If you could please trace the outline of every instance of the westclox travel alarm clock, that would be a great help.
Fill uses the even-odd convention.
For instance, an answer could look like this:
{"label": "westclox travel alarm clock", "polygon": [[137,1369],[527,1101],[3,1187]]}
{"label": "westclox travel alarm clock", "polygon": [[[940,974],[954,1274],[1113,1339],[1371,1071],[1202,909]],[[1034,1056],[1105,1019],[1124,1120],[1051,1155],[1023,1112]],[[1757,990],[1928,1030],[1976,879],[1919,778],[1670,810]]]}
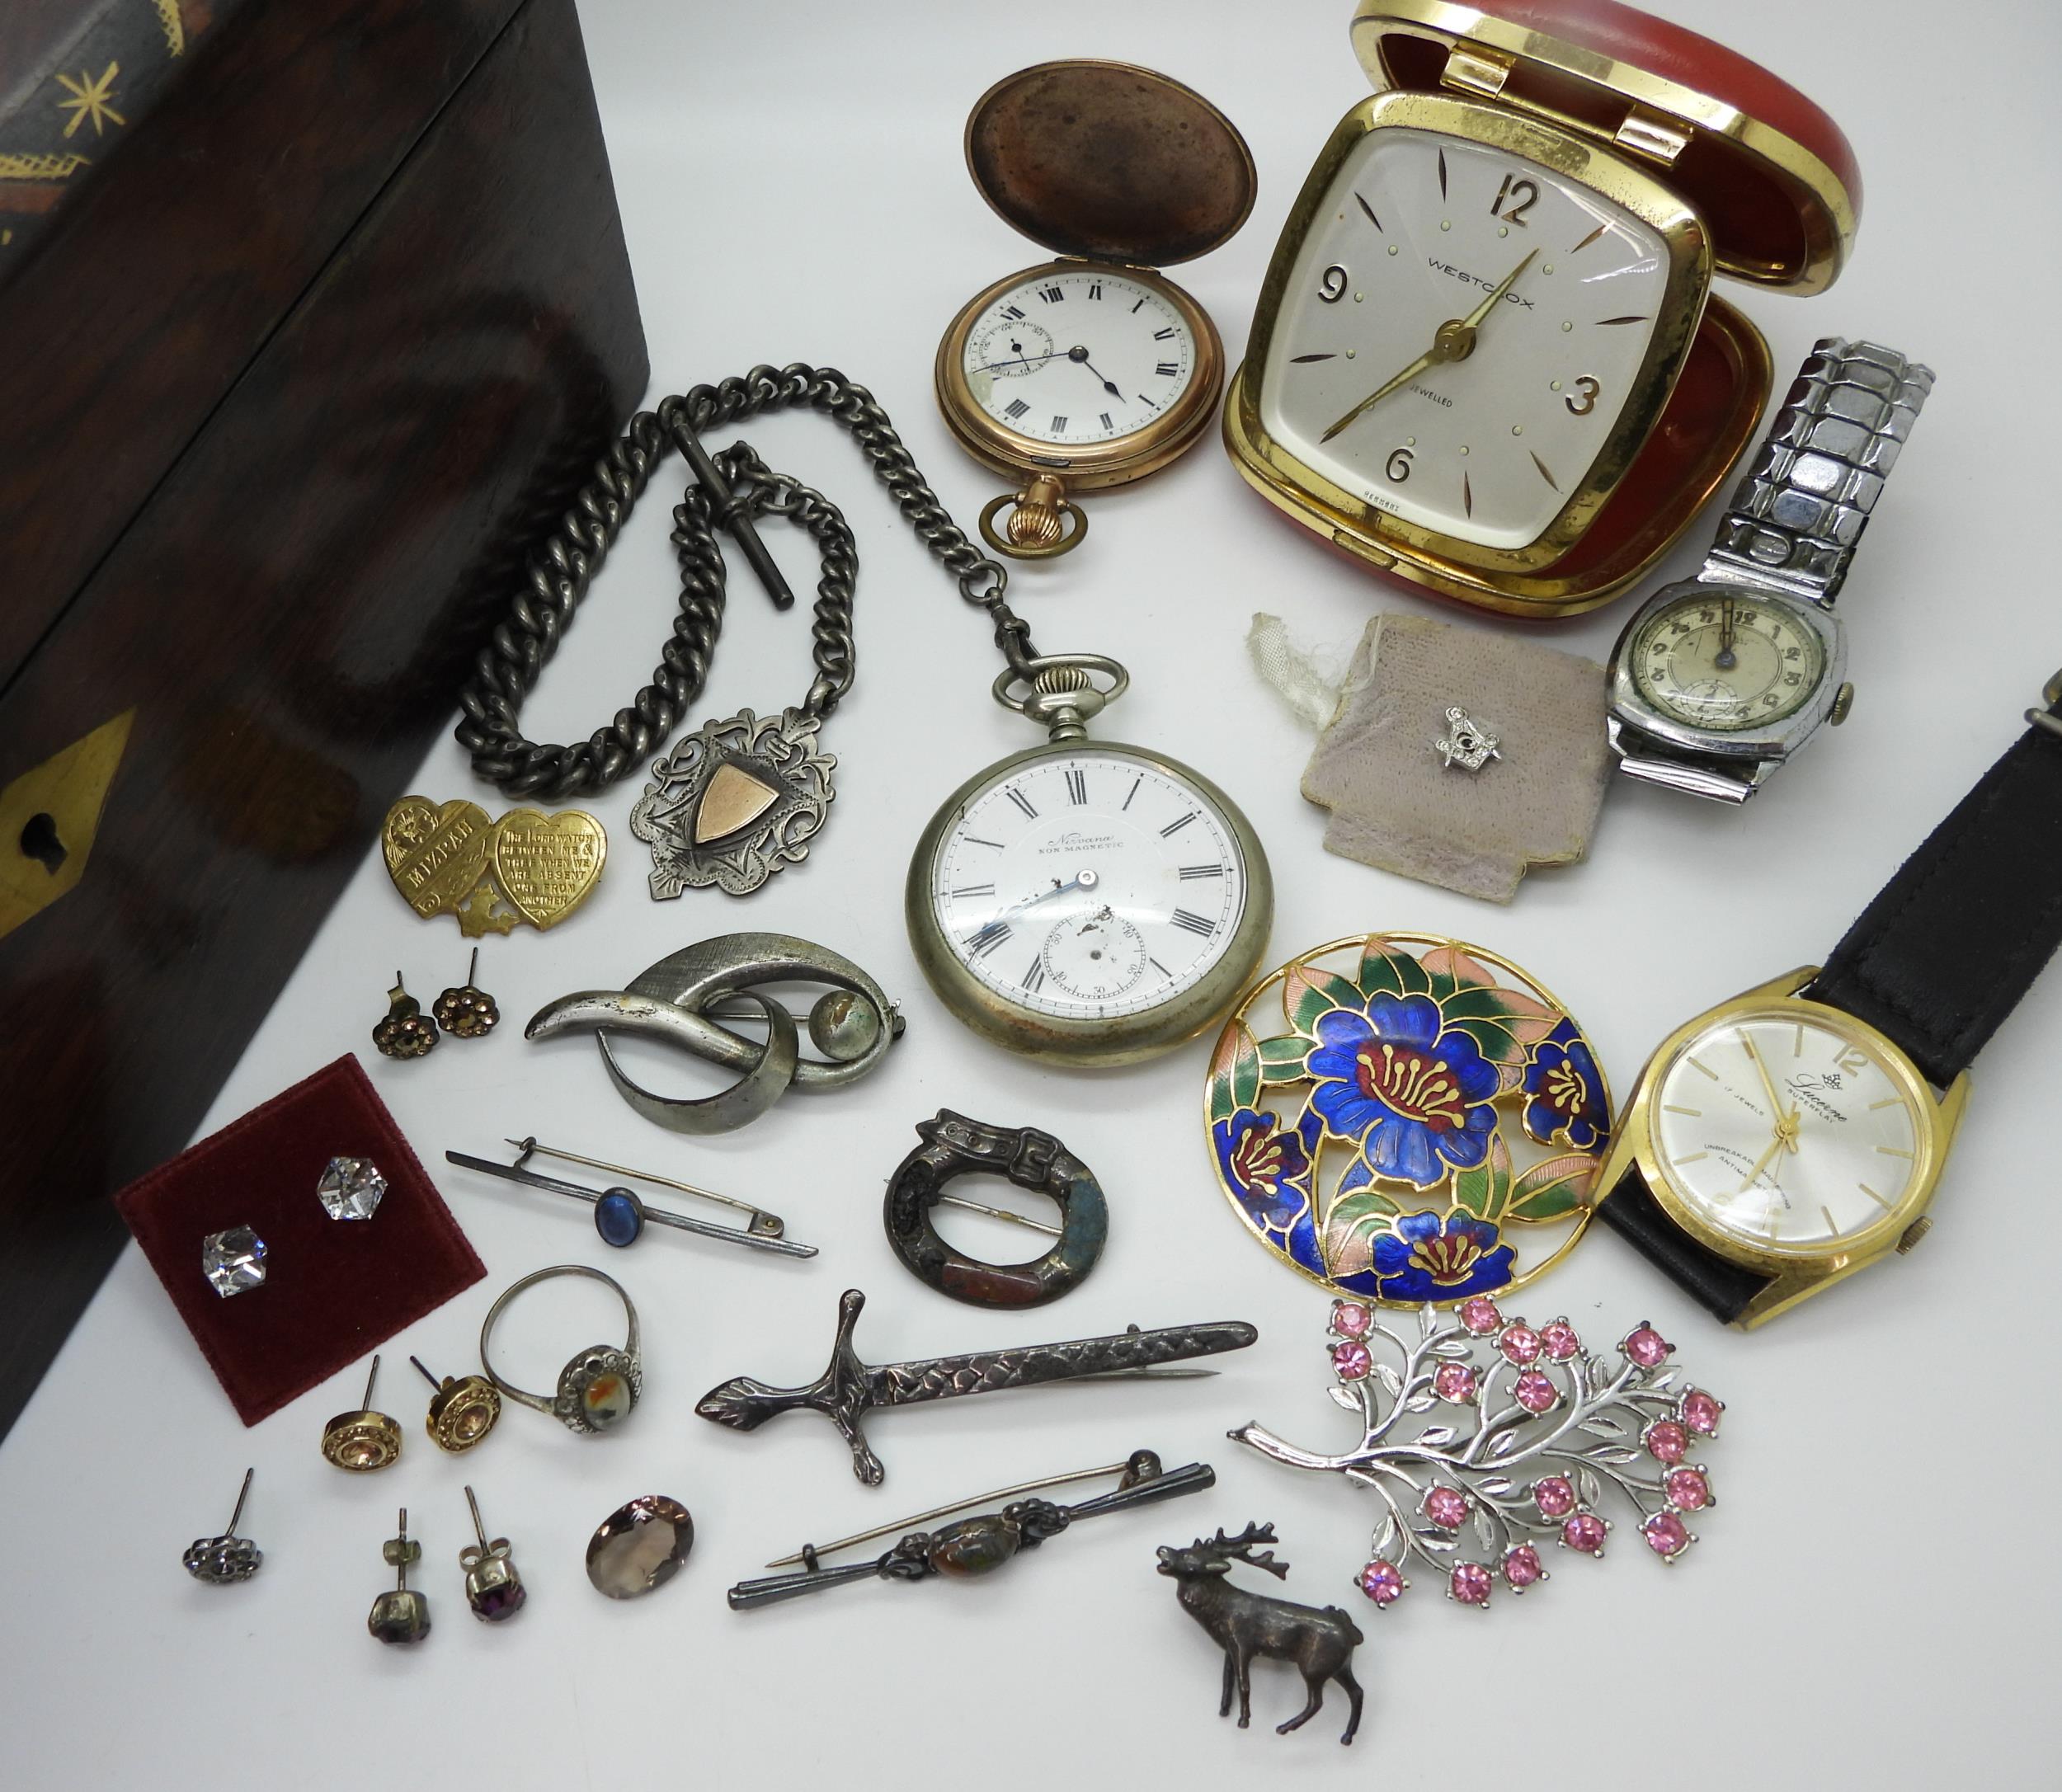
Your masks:
{"label": "westclox travel alarm clock", "polygon": [[993,282],[962,307],[942,340],[935,366],[935,393],[948,425],[973,457],[1022,484],[985,506],[979,528],[991,548],[1019,559],[1068,553],[1083,537],[1086,520],[1067,494],[1126,483],[1159,470],[1202,439],[1223,388],[1225,359],[1218,332],[1196,299],[1155,270],[1211,252],[1236,233],[1251,209],[1256,185],[1253,160],[1240,134],[1208,100],[1168,77],[1123,63],[1075,60],[1043,63],[1005,78],[978,100],[966,126],[965,155],[975,186],[1001,218],[1057,257]]}
{"label": "westclox travel alarm clock", "polygon": [[1716,275],[1800,295],[1829,286],[1850,253],[1861,201],[1856,159],[1840,129],[1819,107],[1758,65],[1693,33],[1607,0],[1364,0],[1351,26],[1355,49],[1378,92],[1339,121],[1292,209],[1261,293],[1245,360],[1233,378],[1223,425],[1227,449],[1247,481],[1289,515],[1376,569],[1482,609],[1542,618],[1603,604],[1650,569],[1725,478],[1754,433],[1771,391],[1770,355],[1754,325],[1710,290]]}

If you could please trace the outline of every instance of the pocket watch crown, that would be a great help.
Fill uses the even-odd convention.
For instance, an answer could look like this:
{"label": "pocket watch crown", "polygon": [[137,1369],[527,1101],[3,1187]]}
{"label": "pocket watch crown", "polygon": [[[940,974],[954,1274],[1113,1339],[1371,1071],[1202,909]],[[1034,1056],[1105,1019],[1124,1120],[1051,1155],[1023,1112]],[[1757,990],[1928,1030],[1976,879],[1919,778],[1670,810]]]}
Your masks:
{"label": "pocket watch crown", "polygon": [[1071,694],[1088,689],[1092,680],[1086,670],[1078,666],[1065,665],[1048,667],[1038,673],[1033,680],[1033,688],[1038,694],[1049,696]]}

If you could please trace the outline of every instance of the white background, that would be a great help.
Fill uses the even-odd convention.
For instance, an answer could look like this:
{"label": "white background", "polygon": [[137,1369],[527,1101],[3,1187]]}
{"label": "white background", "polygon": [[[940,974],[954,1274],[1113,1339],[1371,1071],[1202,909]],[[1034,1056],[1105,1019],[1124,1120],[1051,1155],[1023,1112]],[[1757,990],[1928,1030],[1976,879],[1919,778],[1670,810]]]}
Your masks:
{"label": "white background", "polygon": [[[905,862],[935,802],[965,774],[1033,738],[986,687],[1000,662],[836,430],[806,415],[752,424],[762,451],[828,491],[855,524],[863,558],[858,686],[827,731],[840,793],[808,863],[746,903],[645,896],[633,782],[592,804],[610,830],[612,868],[589,908],[553,934],[488,942],[480,976],[508,1018],[487,1042],[398,1066],[369,1049],[397,962],[426,998],[464,979],[458,934],[414,921],[371,856],[229,1081],[205,1131],[346,1051],[357,1051],[488,1263],[487,1282],[388,1346],[378,1402],[407,1427],[407,1453],[378,1479],[348,1479],[319,1460],[347,1374],[246,1433],[133,1251],[124,1258],[0,1453],[0,1781],[10,1787],[1424,1785],[1492,1772],[1544,1789],[2051,1783],[2052,973],[1982,1059],[1933,1235],[1895,1260],[1752,1337],[1721,1330],[1607,1232],[1521,1302],[1535,1319],[1565,1311],[1599,1339],[1650,1315],[1731,1404],[1707,1451],[1721,1507],[1666,1572],[1622,1528],[1603,1563],[1556,1560],[1551,1584],[1484,1616],[1421,1584],[1378,1616],[1346,1587],[1368,1540],[1368,1503],[1332,1478],[1302,1475],[1238,1450],[1223,1432],[1251,1418],[1321,1446],[1348,1423],[1325,1397],[1325,1300],[1243,1235],[1212,1181],[1197,1112],[1207,1044],[1118,1075],[1044,1072],[976,1042],[929,995],[901,919]],[[1507,911],[1326,857],[1297,790],[1310,741],[1247,670],[1240,639],[1254,609],[1344,648],[1377,607],[1426,611],[1279,520],[1210,441],[1146,486],[1095,500],[1094,536],[1013,593],[1047,648],[1091,648],[1125,661],[1132,691],[1104,727],[1207,771],[1247,810],[1269,849],[1280,896],[1270,962],[1335,935],[1393,927],[1445,931],[1495,947],[1572,1004],[1622,1095],[1664,1032],[1750,983],[1815,959],[2017,731],[2021,711],[2061,658],[2050,582],[2055,382],[2052,10],[2031,0],[1947,12],[1857,1],[1663,0],[1659,9],[1758,59],[1809,91],[1844,124],[1868,192],[1857,256],[1829,294],[1729,294],[1767,331],[1786,374],[1817,335],[1866,333],[1932,361],[1940,380],[1843,598],[1859,698],[1851,720],[1746,809],[1615,789],[1585,865],[1534,876]],[[953,444],[930,397],[935,341],[963,300],[1038,259],[977,197],[961,162],[963,117],[1013,68],[1067,54],[1162,68],[1200,87],[1247,135],[1261,174],[1251,222],[1179,275],[1238,353],[1281,219],[1334,121],[1366,92],[1340,1],[784,7],[591,1],[586,28],[656,370],[654,397],[761,360],[834,364],[873,387],[963,522],[997,482]],[[563,990],[615,985],[693,938],[740,928],[782,929],[824,940],[870,969],[906,1005],[909,1035],[860,1089],[690,1143],[644,1125],[610,1094],[587,1047],[525,1045],[521,1020]],[[1109,1252],[1085,1290],[1051,1310],[1012,1316],[949,1303],[912,1282],[880,1232],[883,1183],[917,1118],[949,1105],[1057,1131],[1100,1173],[1113,1213]],[[859,1332],[871,1361],[1214,1317],[1242,1317],[1263,1340],[1212,1382],[1036,1391],[888,1416],[873,1437],[889,1468],[877,1493],[852,1479],[842,1446],[821,1422],[792,1417],[751,1437],[694,1417],[698,1395],[740,1372],[800,1381],[821,1367],[840,1289],[873,1296]],[[1212,1494],[1083,1526],[982,1584],[870,1583],[747,1616],[723,1592],[805,1538],[1145,1445],[1214,1463]],[[426,1390],[401,1359],[473,1368],[474,1334],[493,1293],[543,1263],[606,1262],[646,1319],[647,1392],[619,1436],[577,1440],[525,1410],[468,1459],[442,1459],[419,1430]],[[1271,1733],[1301,1702],[1286,1670],[1255,1671],[1254,1729],[1217,1718],[1217,1658],[1152,1569],[1152,1548],[1273,1518],[1290,1597],[1348,1602],[1370,1696],[1358,1742],[1342,1751],[1343,1700],[1286,1738]],[[571,1204],[505,1192],[440,1162],[532,1131],[749,1194],[824,1249],[808,1264],[659,1235],[606,1253]],[[668,463],[525,716],[533,735],[564,740],[589,729],[643,681],[673,609]],[[688,1569],[639,1604],[598,1598],[581,1553],[591,1527],[647,1490],[693,1508],[699,1539]],[[793,701],[807,673],[799,616],[775,617],[741,574],[706,714]],[[469,1477],[533,1589],[529,1610],[499,1630],[466,1615],[456,1559]],[[404,1500],[436,1633],[416,1653],[380,1649],[364,1618]],[[246,1463],[258,1465],[246,1528],[268,1559],[239,1588],[196,1586],[177,1566],[186,1543],[219,1528]],[[510,1337],[512,1361],[550,1367],[611,1321],[578,1290],[541,1296]],[[414,782],[434,797],[493,796],[441,745]],[[1601,660],[1624,604],[1543,633]],[[770,537],[801,588],[814,577],[792,531]],[[1668,568],[1692,569],[1709,534],[1701,520]]]}

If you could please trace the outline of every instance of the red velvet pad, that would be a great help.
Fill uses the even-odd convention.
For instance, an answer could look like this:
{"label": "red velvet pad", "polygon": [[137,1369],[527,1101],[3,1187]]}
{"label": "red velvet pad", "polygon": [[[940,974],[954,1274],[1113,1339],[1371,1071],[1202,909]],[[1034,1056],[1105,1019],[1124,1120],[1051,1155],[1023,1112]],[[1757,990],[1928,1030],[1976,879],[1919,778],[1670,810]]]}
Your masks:
{"label": "red velvet pad", "polygon": [[[346,1055],[127,1187],[114,1201],[247,1427],[257,1423],[483,1278],[485,1269],[354,1056]],[[215,1293],[200,1267],[204,1237],[240,1225],[252,1228],[266,1245],[265,1285],[226,1299]],[[375,1215],[364,1222],[331,1220],[316,1190],[328,1159],[338,1155],[371,1159],[388,1184]]]}

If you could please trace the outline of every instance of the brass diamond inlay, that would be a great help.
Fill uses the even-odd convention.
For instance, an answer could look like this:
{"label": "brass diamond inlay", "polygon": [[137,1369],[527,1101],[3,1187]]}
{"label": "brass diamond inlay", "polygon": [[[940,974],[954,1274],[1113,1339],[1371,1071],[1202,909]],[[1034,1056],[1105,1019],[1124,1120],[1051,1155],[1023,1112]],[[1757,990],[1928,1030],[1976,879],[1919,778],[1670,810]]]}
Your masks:
{"label": "brass diamond inlay", "polygon": [[726,762],[717,769],[707,785],[696,811],[693,835],[694,844],[704,844],[726,837],[747,826],[777,802],[780,793],[732,762]]}

